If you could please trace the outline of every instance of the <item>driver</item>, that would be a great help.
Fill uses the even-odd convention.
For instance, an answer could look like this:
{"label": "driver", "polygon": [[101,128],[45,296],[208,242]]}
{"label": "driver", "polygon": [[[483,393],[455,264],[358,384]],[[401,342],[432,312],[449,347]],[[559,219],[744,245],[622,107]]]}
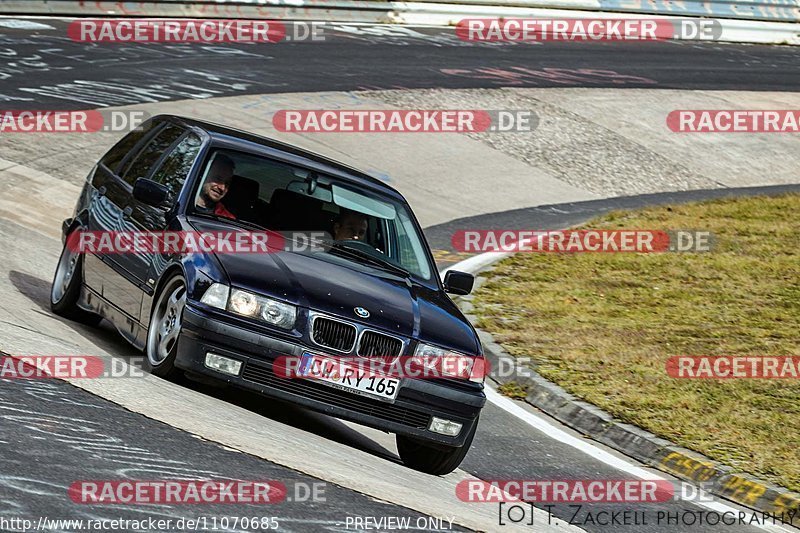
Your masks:
{"label": "driver", "polygon": [[232,219],[236,219],[235,215],[230,212],[221,201],[227,195],[234,176],[235,165],[232,159],[225,155],[219,154],[215,158],[208,172],[208,174],[202,186],[195,206],[197,210],[202,213],[212,214],[223,217]]}
{"label": "driver", "polygon": [[343,240],[356,240],[363,241],[366,237],[368,226],[367,216],[356,211],[343,209],[339,214],[333,225],[333,233],[334,239],[338,241]]}

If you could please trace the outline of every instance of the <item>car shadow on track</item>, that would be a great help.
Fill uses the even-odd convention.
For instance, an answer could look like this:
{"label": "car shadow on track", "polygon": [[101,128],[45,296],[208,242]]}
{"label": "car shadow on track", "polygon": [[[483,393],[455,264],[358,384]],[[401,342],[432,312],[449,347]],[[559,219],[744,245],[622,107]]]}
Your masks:
{"label": "car shadow on track", "polygon": [[[180,378],[176,382],[199,393],[214,397],[254,412],[279,423],[290,425],[296,428],[397,463],[401,462],[395,453],[335,418],[308,410],[290,403],[273,400],[247,391],[192,381],[187,378]],[[110,323],[104,320],[96,327],[91,327],[56,316],[50,311],[50,282],[20,271],[9,271],[9,278],[14,287],[22,294],[41,309],[41,313],[58,320],[107,352],[121,358],[130,364],[134,364],[144,356],[124,340]]]}
{"label": "car shadow on track", "polygon": [[101,322],[96,328],[60,317],[52,313],[50,306],[50,296],[51,282],[43,280],[24,272],[12,270],[8,275],[12,284],[19,292],[40,308],[40,313],[61,322],[103,349],[127,360],[136,356],[142,355],[122,339],[114,328],[106,321]]}

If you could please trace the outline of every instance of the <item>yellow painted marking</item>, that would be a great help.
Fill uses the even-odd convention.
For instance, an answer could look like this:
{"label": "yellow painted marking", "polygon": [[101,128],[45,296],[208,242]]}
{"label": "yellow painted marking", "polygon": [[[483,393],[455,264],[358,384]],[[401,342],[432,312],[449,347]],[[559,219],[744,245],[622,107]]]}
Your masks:
{"label": "yellow painted marking", "polygon": [[708,481],[717,473],[713,463],[696,460],[681,453],[677,452],[672,452],[661,461],[661,467],[670,472],[700,482]]}
{"label": "yellow painted marking", "polygon": [[735,475],[725,481],[722,487],[726,495],[739,502],[748,505],[755,505],[758,500],[766,491],[766,487],[760,484]]}

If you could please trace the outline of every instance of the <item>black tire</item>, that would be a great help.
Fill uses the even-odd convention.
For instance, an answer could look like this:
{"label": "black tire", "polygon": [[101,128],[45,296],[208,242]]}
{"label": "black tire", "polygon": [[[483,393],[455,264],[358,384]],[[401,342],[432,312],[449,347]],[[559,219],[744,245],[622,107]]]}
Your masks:
{"label": "black tire", "polygon": [[409,437],[396,434],[396,442],[399,455],[405,465],[415,470],[434,475],[444,475],[456,470],[466,456],[469,450],[477,429],[478,423],[477,419],[471,431],[462,447],[456,447],[432,444]]}
{"label": "black tire", "polygon": [[181,276],[174,276],[167,281],[157,295],[150,319],[145,347],[145,369],[154,375],[167,379],[175,379],[184,373],[174,365],[182,323],[183,311],[187,298],[186,283]]}
{"label": "black tire", "polygon": [[78,252],[73,251],[66,244],[62,250],[51,287],[50,300],[51,310],[57,315],[92,326],[98,325],[103,320],[101,316],[87,311],[78,307],[77,303],[80,296],[80,291],[83,278],[83,256]]}

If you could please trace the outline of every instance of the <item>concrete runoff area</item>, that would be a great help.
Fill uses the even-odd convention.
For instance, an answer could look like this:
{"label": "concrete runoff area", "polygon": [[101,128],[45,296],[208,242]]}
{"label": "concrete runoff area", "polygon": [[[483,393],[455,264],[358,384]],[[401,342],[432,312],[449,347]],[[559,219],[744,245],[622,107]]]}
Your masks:
{"label": "concrete runoff area", "polygon": [[[674,133],[665,126],[668,112],[680,109],[791,109],[800,107],[800,94],[781,92],[686,91],[653,89],[509,89],[423,90],[332,93],[297,93],[227,97],[129,106],[118,109],[144,111],[149,114],[172,113],[219,123],[290,142],[363,169],[399,189],[409,201],[425,227],[460,218],[533,206],[668,191],[795,183],[800,157],[792,134],[736,133]],[[288,133],[276,131],[271,121],[275,113],[282,109],[482,109],[531,110],[540,120],[534,132],[436,133]],[[0,149],[0,158],[27,166],[79,186],[94,163],[122,134],[101,132],[91,134],[77,133],[7,135]],[[56,150],[42,150],[56,140]]]}

